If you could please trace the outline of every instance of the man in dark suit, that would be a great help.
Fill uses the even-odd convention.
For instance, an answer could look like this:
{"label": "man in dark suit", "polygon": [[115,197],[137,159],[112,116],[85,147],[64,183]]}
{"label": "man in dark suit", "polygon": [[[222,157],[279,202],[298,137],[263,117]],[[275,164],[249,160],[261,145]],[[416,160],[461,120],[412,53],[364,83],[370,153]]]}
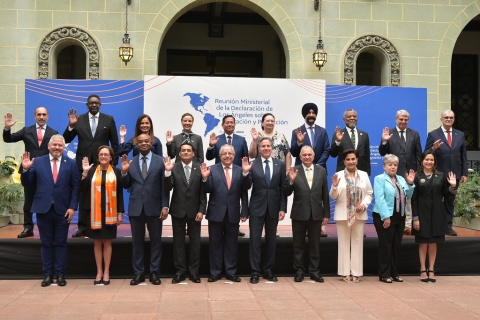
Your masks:
{"label": "man in dark suit", "polygon": [[[407,173],[411,170],[417,171],[422,152],[419,133],[416,131],[407,127],[410,115],[406,110],[399,110],[396,114],[396,127],[388,129],[388,127],[383,130],[382,139],[378,149],[380,154],[381,155],[392,154],[396,155],[399,159],[397,174],[405,178]],[[404,234],[411,235],[412,215],[411,201],[410,198],[407,202],[407,208]]]}
{"label": "man in dark suit", "polygon": [[263,227],[265,226],[265,248],[264,257],[263,278],[269,281],[279,281],[272,271],[275,266],[276,236],[278,221],[284,219],[287,203],[287,199],[283,190],[283,184],[285,180],[285,163],[277,159],[271,158],[272,148],[272,140],[268,137],[263,137],[259,142],[259,147],[260,157],[256,158],[252,163],[248,164],[248,159],[244,158],[243,168],[250,170],[248,177],[248,187],[253,186],[250,200],[249,211],[250,240],[249,247],[250,262],[252,270],[252,274],[250,279],[250,283],[255,284],[259,282],[259,277],[261,274],[260,262],[261,258],[262,234]]}
{"label": "man in dark suit", "polygon": [[187,268],[185,244],[185,226],[188,225],[190,248],[190,258],[188,266],[189,278],[192,282],[197,283],[201,282],[199,275],[200,249],[201,222],[206,211],[207,198],[201,184],[202,180],[200,164],[193,161],[195,154],[195,149],[190,143],[186,142],[179,146],[179,161],[173,164],[168,157],[164,161],[165,169],[164,188],[168,193],[173,189],[169,211],[172,220],[174,255],[174,264],[177,271],[171,283],[178,283],[184,280],[187,272]]}
{"label": "man in dark suit", "polygon": [[333,137],[330,152],[331,157],[338,157],[337,161],[336,172],[344,170],[345,166],[341,156],[346,149],[353,149],[357,151],[359,155],[357,167],[358,169],[366,172],[370,176],[371,172],[370,155],[370,146],[368,133],[357,128],[358,118],[357,112],[353,109],[347,109],[344,113],[343,119],[347,127],[342,130],[337,126]]}
{"label": "man in dark suit", "polygon": [[[23,141],[25,146],[25,151],[29,153],[32,158],[40,157],[49,153],[48,148],[48,142],[53,135],[58,133],[57,131],[47,126],[48,112],[46,108],[42,107],[39,107],[35,109],[34,119],[35,117],[36,124],[28,127],[24,127],[19,131],[12,133],[11,128],[17,121],[13,120],[13,116],[11,113],[7,113],[4,118],[5,122],[5,126],[3,132],[3,141],[7,143],[12,143],[20,141]],[[23,208],[24,214],[24,230],[16,237],[21,238],[30,237],[34,236],[34,226],[31,209],[35,192],[35,185],[24,186],[24,204]],[[21,173],[22,169],[21,166],[19,172]]]}
{"label": "man in dark suit", "polygon": [[[468,170],[467,155],[465,139],[463,132],[453,128],[455,116],[452,110],[445,110],[442,114],[441,118],[442,126],[439,128],[428,133],[425,149],[434,149],[437,159],[437,169],[445,175],[450,172],[454,173],[456,177],[460,177],[457,181],[457,187],[460,183],[465,183],[468,178]],[[449,193],[444,198],[444,205],[447,217],[448,235],[455,236],[458,234],[452,229],[452,223],[454,211],[454,206],[455,194]]]}
{"label": "man in dark suit", "polygon": [[301,148],[306,145],[312,147],[315,153],[315,157],[313,161],[314,164],[318,164],[326,169],[326,163],[328,159],[330,150],[330,144],[327,132],[324,128],[315,124],[318,112],[318,107],[313,103],[306,103],[302,108],[302,114],[305,120],[305,124],[292,131],[291,149],[290,149],[292,156],[296,157],[295,165],[302,164],[299,156]]}
{"label": "man in dark suit", "polygon": [[172,159],[175,158],[175,162],[181,161],[180,152],[180,146],[186,142],[192,145],[195,151],[195,156],[193,160],[200,164],[204,162],[203,144],[202,137],[192,132],[192,128],[194,120],[193,116],[189,113],[184,113],[181,118],[181,123],[183,128],[182,133],[173,136],[172,131],[167,131],[166,136],[166,143],[168,156]]}
{"label": "man in dark suit", "polygon": [[[87,157],[90,163],[97,164],[98,160],[96,156],[98,148],[103,145],[110,145],[114,152],[113,165],[117,165],[118,161],[118,136],[115,122],[112,116],[99,112],[101,105],[100,96],[93,94],[87,98],[86,106],[90,112],[79,116],[76,115],[76,110],[72,108],[69,112],[69,124],[63,133],[66,143],[70,143],[78,135],[78,147],[76,153],[76,162],[80,172],[82,172],[82,158]],[[71,236],[78,237],[85,236],[86,230],[88,224],[82,210],[79,210],[78,231]]]}
{"label": "man in dark suit", "polygon": [[239,221],[245,222],[248,218],[248,168],[242,175],[242,168],[233,163],[235,156],[235,151],[232,145],[225,144],[219,150],[219,154],[221,162],[207,168],[205,163],[202,164],[201,169],[203,181],[202,184],[204,191],[210,194],[206,216],[209,221],[208,227],[209,237],[209,246],[210,276],[207,282],[214,282],[221,279],[221,275],[223,262],[225,262],[226,279],[236,282],[242,281],[237,275],[237,261],[238,239]]}
{"label": "man in dark suit", "polygon": [[160,271],[160,263],[162,252],[162,245],[161,241],[162,229],[162,222],[168,217],[169,194],[165,189],[163,184],[165,172],[163,157],[150,152],[152,143],[150,136],[146,134],[142,134],[137,137],[137,146],[140,153],[131,160],[127,162],[127,155],[123,155],[121,166],[123,187],[126,189],[130,188],[130,195],[128,209],[128,213],[132,235],[132,245],[133,267],[135,275],[129,285],[137,285],[145,281],[144,272],[144,252],[145,224],[147,224],[151,246],[150,276],[148,280],[155,285],[160,285],[161,281],[159,277]]}
{"label": "man in dark suit", "polygon": [[320,230],[320,225],[328,223],[330,216],[330,209],[326,169],[313,163],[315,156],[313,149],[309,146],[303,146],[300,152],[301,165],[289,168],[288,175],[284,187],[286,195],[288,196],[294,193],[293,203],[291,212],[294,252],[294,267],[296,271],[294,281],[299,282],[303,281],[305,273],[304,263],[305,237],[306,231],[308,231],[309,249],[309,270],[310,278],[315,281],[320,282],[324,281],[319,272],[319,266],[320,254],[319,250]]}
{"label": "man in dark suit", "polygon": [[69,225],[77,208],[79,199],[78,197],[80,180],[80,174],[74,160],[62,155],[65,149],[64,137],[57,134],[52,136],[48,144],[49,154],[29,160],[31,155],[27,152],[22,156],[22,170],[21,181],[24,186],[32,184],[36,185],[36,191],[31,210],[37,214],[37,224],[39,229],[41,244],[41,252],[43,267],[44,279],[41,283],[42,287],[49,286],[53,281],[53,276],[55,271],[58,286],[66,286],[66,281],[64,276],[67,258],[67,241]]}

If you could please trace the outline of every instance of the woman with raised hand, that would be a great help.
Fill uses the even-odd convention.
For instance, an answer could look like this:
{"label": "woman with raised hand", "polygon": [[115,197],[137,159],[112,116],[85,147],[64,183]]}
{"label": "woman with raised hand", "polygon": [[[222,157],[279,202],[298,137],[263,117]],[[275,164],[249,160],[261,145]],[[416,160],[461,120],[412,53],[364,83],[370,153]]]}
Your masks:
{"label": "woman with raised hand", "polygon": [[139,154],[138,146],[137,148],[136,143],[136,137],[142,134],[148,134],[153,142],[151,149],[152,152],[158,155],[163,156],[162,144],[160,140],[154,135],[153,123],[151,118],[148,114],[143,114],[138,117],[135,128],[135,132],[134,136],[130,138],[126,143],[125,141],[125,137],[127,133],[126,125],[121,125],[119,132],[120,136],[119,155],[121,159],[122,155],[130,153],[131,150],[133,150],[133,157]]}

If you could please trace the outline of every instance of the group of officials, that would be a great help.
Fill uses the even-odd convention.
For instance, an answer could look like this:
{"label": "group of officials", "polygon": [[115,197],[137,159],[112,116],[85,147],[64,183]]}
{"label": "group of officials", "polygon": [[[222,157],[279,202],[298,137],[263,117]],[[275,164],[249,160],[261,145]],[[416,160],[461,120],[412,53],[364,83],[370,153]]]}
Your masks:
{"label": "group of officials", "polygon": [[[309,240],[309,263],[308,272],[312,281],[323,282],[319,269],[319,240],[322,226],[329,222],[330,212],[326,165],[329,156],[338,157],[336,172],[345,170],[345,161],[340,156],[347,150],[354,150],[358,156],[357,168],[370,175],[370,146],[368,133],[357,128],[358,116],[354,109],[345,110],[344,116],[345,128],[336,127],[331,144],[325,129],[315,124],[319,108],[311,102],[301,107],[305,124],[292,131],[291,148],[287,151],[296,158],[295,167],[286,168],[284,162],[272,157],[272,151],[275,147],[270,137],[259,137],[257,143],[258,153],[256,159],[250,163],[245,138],[235,134],[235,118],[229,114],[222,119],[223,135],[211,134],[206,152],[206,160],[215,160],[215,165],[208,167],[203,162],[203,149],[201,137],[192,133],[193,115],[187,114],[182,117],[183,132],[177,135],[167,132],[166,142],[169,158],[151,152],[156,139],[150,117],[142,115],[137,124],[148,118],[151,131],[137,135],[131,142],[139,149],[133,159],[128,162],[126,153],[121,156],[121,173],[114,181],[130,192],[128,212],[132,231],[134,276],[130,285],[136,285],[145,281],[144,254],[145,224],[148,229],[151,243],[150,282],[157,285],[161,283],[160,272],[162,222],[171,213],[174,236],[174,262],[177,272],[171,282],[178,283],[187,277],[195,283],[199,283],[200,229],[204,214],[208,220],[210,272],[209,283],[221,279],[223,269],[227,279],[236,282],[241,281],[237,274],[237,255],[239,222],[249,220],[250,244],[251,283],[258,283],[260,277],[272,281],[278,281],[274,273],[277,223],[284,218],[287,211],[287,196],[294,194],[291,212],[294,254],[295,281],[302,281],[306,272],[304,260],[305,235]],[[110,165],[114,167],[118,164],[118,134],[113,116],[100,113],[101,103],[99,95],[89,95],[86,105],[89,111],[79,116],[73,108],[68,113],[69,123],[62,136],[47,125],[48,113],[45,107],[35,109],[35,124],[12,134],[11,128],[16,122],[10,112],[5,116],[4,143],[24,141],[25,149],[20,170],[25,191],[25,225],[18,238],[33,236],[32,212],[36,212],[41,241],[44,280],[41,286],[49,286],[56,277],[58,285],[65,285],[66,245],[69,224],[80,202],[78,230],[72,237],[84,236],[88,228],[103,228],[120,223],[123,210],[110,203],[116,192],[105,178],[109,170],[102,166],[101,191],[107,195],[95,204],[103,217],[93,219],[94,212],[82,211],[82,197],[90,196],[79,192],[80,180],[92,175],[99,162],[100,150],[111,148]],[[455,114],[448,110],[442,113],[442,126],[428,134],[426,148],[435,150],[440,172],[454,172],[462,183],[467,180],[467,163],[464,133],[452,128]],[[398,174],[404,176],[411,170],[416,171],[421,155],[421,146],[418,132],[407,127],[410,115],[404,109],[396,113],[396,126],[383,132],[379,151],[381,155],[392,154],[398,157]],[[449,235],[456,235],[452,227],[454,193],[444,199]],[[64,156],[65,143],[69,143],[78,136],[76,162]],[[185,225],[190,237],[190,260],[187,266],[185,248]],[[264,227],[266,244],[261,267],[261,238]],[[101,271],[94,283],[109,282]],[[249,204],[247,191],[252,188]],[[94,205],[95,200],[91,196],[88,201]],[[406,228],[412,228],[407,220]]]}

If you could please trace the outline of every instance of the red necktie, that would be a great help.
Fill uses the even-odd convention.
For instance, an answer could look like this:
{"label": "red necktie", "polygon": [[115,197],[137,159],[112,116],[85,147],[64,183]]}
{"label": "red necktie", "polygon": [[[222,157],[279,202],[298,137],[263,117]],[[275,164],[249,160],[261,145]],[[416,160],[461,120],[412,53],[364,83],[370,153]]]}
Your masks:
{"label": "red necktie", "polygon": [[37,134],[38,141],[38,145],[40,146],[42,142],[43,138],[43,133],[42,128],[43,127],[39,126]]}
{"label": "red necktie", "polygon": [[229,172],[230,167],[229,169],[229,167],[225,167],[225,171],[227,184],[228,189],[230,189],[231,185],[231,178]]}
{"label": "red necktie", "polygon": [[451,149],[452,145],[452,139],[451,135],[450,130],[447,130],[447,137],[448,143]]}
{"label": "red necktie", "polygon": [[53,158],[53,177],[54,183],[56,183],[58,174],[57,162],[58,160],[57,158]]}

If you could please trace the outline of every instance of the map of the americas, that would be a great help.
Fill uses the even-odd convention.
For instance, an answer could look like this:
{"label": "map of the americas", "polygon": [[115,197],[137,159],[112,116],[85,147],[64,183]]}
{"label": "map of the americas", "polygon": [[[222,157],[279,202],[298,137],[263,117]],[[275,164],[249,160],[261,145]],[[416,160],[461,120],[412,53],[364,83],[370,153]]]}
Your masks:
{"label": "map of the americas", "polygon": [[218,125],[221,120],[217,118],[204,106],[209,99],[210,98],[200,93],[193,93],[189,92],[184,94],[184,96],[188,96],[190,99],[190,103],[192,107],[203,115],[203,120],[206,125],[206,129],[204,133],[204,137]]}

